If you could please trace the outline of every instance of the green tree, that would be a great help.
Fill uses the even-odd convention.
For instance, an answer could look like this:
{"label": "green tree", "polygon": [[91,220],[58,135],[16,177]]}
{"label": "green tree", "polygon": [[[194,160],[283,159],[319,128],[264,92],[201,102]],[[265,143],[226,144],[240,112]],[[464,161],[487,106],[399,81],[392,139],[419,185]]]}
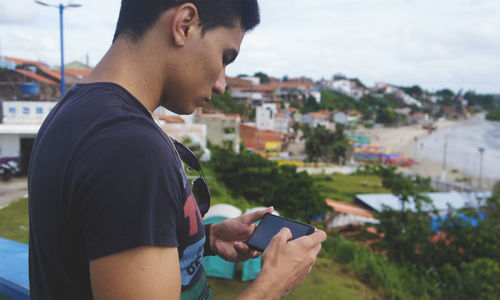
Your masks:
{"label": "green tree", "polygon": [[316,111],[320,110],[320,106],[315,97],[311,95],[306,99],[304,107],[301,109],[301,113],[304,114],[306,114],[312,112],[318,112]]}
{"label": "green tree", "polygon": [[379,232],[385,234],[379,246],[386,251],[389,258],[394,261],[411,263],[417,265],[428,265],[431,258],[427,256],[430,250],[433,246],[430,241],[430,237],[434,234],[430,227],[429,217],[427,212],[423,211],[423,205],[431,203],[429,198],[422,193],[429,189],[429,180],[418,177],[414,181],[406,177],[401,173],[396,172],[396,167],[392,166],[386,167],[376,166],[375,171],[382,179],[382,185],[387,188],[399,199],[401,206],[400,210],[395,210],[387,208],[375,216],[380,222],[376,227]]}
{"label": "green tree", "polygon": [[213,106],[221,110],[227,114],[239,114],[243,116],[249,116],[250,111],[248,107],[241,103],[239,103],[234,99],[227,90],[224,94],[220,95],[214,95],[209,103]]}
{"label": "green tree", "polygon": [[304,130],[304,134],[306,139],[305,150],[307,156],[307,160],[311,162],[319,162],[317,161],[329,162],[342,163],[346,161],[351,152],[351,147],[347,138],[344,133],[342,125],[338,125],[337,130],[333,132],[323,127],[317,127],[309,131]]}
{"label": "green tree", "polygon": [[392,109],[388,108],[384,108],[380,110],[377,116],[376,121],[377,123],[386,124],[393,124],[397,122],[397,118],[396,113],[393,112]]}
{"label": "green tree", "polygon": [[486,118],[491,121],[500,121],[500,107],[495,109],[494,109],[488,112]]}
{"label": "green tree", "polygon": [[270,81],[270,77],[269,79],[268,75],[262,72],[258,72],[254,74],[254,77],[258,77],[260,80],[260,84],[263,84],[271,82]]}
{"label": "green tree", "polygon": [[211,165],[216,174],[217,178],[223,182],[235,195],[241,195],[253,204],[268,206],[272,205],[286,216],[295,219],[310,220],[311,217],[322,214],[329,210],[325,202],[320,196],[319,191],[314,187],[312,177],[304,172],[297,172],[295,166],[285,165],[280,166],[275,162],[270,161],[256,154],[252,154],[248,152],[242,152],[237,154],[228,149],[224,149],[219,147],[213,147],[212,152],[213,156],[211,161]]}

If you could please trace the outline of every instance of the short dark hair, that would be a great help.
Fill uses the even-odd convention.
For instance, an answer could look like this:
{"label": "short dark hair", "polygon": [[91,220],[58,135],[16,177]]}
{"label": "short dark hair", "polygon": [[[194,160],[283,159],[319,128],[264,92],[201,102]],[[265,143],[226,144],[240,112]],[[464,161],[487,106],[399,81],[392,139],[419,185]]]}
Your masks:
{"label": "short dark hair", "polygon": [[127,34],[133,41],[137,42],[147,30],[151,28],[156,22],[163,12],[171,8],[187,3],[193,3],[197,8],[203,33],[211,29],[222,26],[228,28],[232,28],[237,24],[237,20],[241,21],[242,29],[246,32],[252,29],[260,23],[260,14],[257,0],[122,0],[121,7],[116,29],[113,40],[113,43],[120,34]]}

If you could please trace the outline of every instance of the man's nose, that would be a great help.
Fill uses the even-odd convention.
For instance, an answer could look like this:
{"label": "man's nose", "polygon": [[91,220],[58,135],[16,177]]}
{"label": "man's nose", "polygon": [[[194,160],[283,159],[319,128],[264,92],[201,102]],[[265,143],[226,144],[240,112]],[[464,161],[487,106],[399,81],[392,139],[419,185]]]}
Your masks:
{"label": "man's nose", "polygon": [[225,92],[226,84],[225,74],[225,70],[224,68],[218,78],[213,87],[213,93],[219,95],[223,94]]}

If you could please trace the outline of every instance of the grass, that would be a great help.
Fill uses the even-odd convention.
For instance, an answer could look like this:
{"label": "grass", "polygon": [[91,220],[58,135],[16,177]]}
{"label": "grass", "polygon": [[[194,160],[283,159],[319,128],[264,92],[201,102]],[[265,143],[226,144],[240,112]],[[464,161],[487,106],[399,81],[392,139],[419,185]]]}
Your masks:
{"label": "grass", "polygon": [[315,186],[320,192],[321,197],[344,202],[353,202],[353,199],[356,194],[373,193],[390,193],[390,191],[384,188],[382,185],[380,177],[373,175],[364,175],[358,174],[344,175],[336,173],[332,175],[313,175],[315,184]]}
{"label": "grass", "polygon": [[29,238],[29,228],[28,205],[28,199],[22,198],[18,200],[11,203],[6,207],[0,210],[0,237],[28,244]]}
{"label": "grass", "polygon": [[[289,295],[283,299],[303,299],[307,300],[336,299],[381,299],[380,295],[372,290],[356,279],[344,273],[339,265],[325,257],[319,257],[311,272],[304,282]],[[226,300],[227,299],[232,299],[250,285],[250,282],[242,282],[239,280],[228,280],[213,278],[209,278],[208,281],[213,290],[214,299]]]}

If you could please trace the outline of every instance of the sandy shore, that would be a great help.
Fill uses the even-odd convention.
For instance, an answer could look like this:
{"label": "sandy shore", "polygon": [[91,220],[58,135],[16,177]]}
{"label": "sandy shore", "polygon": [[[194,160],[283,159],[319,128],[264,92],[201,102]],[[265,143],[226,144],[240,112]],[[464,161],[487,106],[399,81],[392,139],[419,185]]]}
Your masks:
{"label": "sandy shore", "polygon": [[[400,168],[400,170],[406,173],[415,173],[425,177],[438,178],[442,178],[442,162],[435,161],[418,157],[418,153],[417,146],[420,140],[424,139],[433,134],[422,128],[421,124],[410,125],[397,128],[385,128],[363,129],[356,130],[358,134],[369,137],[372,144],[380,145],[390,151],[403,153],[417,161],[417,164],[409,168]],[[446,120],[442,119],[434,123],[437,131],[466,124],[470,120]],[[467,176],[456,171],[452,172],[452,169],[448,168],[445,176],[447,182],[455,182],[457,179],[467,177]],[[493,186],[493,182],[486,181],[483,183],[486,188]],[[472,178],[472,180],[477,180],[477,178]]]}

